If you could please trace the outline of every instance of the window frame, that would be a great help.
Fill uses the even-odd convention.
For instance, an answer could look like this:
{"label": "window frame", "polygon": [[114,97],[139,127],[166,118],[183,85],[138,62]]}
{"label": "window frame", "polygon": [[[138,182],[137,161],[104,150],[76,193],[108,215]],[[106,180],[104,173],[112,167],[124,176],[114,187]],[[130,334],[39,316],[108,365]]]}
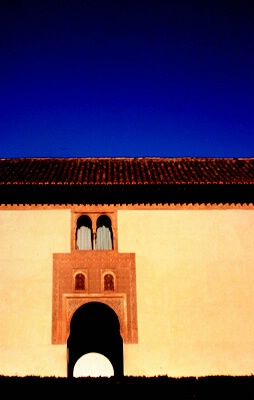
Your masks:
{"label": "window frame", "polygon": [[[71,232],[72,230],[71,239],[71,251],[118,251],[118,247],[117,226],[117,211],[100,211],[102,212],[88,210],[87,212],[85,208],[78,211],[72,211],[72,225]],[[95,245],[95,238],[97,227],[97,219],[102,216],[107,216],[111,221],[111,227],[113,239],[112,242],[113,246],[112,250],[96,250]],[[93,250],[81,250],[77,249],[76,240],[76,235],[77,225],[78,219],[82,216],[88,216],[91,220],[92,224]]]}

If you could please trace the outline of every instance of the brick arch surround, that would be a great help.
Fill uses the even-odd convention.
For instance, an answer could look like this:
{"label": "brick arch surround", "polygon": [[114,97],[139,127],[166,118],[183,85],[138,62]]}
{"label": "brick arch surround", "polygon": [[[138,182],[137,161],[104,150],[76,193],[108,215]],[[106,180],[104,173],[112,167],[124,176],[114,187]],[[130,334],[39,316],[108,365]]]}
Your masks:
{"label": "brick arch surround", "polygon": [[63,331],[64,337],[68,337],[70,332],[70,323],[73,315],[81,306],[91,302],[95,302],[102,303],[110,307],[116,314],[118,318],[120,325],[120,333],[124,341],[126,342],[128,341],[128,337],[126,300],[126,294],[115,294],[114,297],[112,295],[106,296],[100,295],[91,295],[85,296],[83,295],[78,297],[74,295],[63,295],[64,304],[63,307],[64,318],[63,319],[63,323],[66,328],[66,332]]}
{"label": "brick arch surround", "polygon": [[[118,317],[120,325],[120,332],[123,339],[124,343],[138,343],[137,316],[136,287],[136,278],[135,253],[119,253],[113,250],[106,250],[92,251],[73,251],[70,253],[55,253],[53,256],[53,291],[52,314],[52,344],[66,344],[69,333],[71,316],[82,305],[92,301],[97,301],[105,304],[112,308]],[[78,271],[83,271],[87,278],[87,282],[85,290],[75,290],[73,283],[73,278]],[[102,276],[106,273],[111,271],[116,281],[116,287],[114,291],[105,291],[102,283],[103,281]]]}

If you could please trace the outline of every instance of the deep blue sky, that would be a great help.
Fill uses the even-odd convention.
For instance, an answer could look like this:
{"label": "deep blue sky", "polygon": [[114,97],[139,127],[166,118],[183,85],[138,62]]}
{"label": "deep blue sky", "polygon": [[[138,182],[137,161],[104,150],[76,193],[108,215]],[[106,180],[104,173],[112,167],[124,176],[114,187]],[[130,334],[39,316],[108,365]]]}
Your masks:
{"label": "deep blue sky", "polygon": [[254,157],[254,0],[104,0],[0,0],[0,157],[139,157],[159,156],[164,157]]}

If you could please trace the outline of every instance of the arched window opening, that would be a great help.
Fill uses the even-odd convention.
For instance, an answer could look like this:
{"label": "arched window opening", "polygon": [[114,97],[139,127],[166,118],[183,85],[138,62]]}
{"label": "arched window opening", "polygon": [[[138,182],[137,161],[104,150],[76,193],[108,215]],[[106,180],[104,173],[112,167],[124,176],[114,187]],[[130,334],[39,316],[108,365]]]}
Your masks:
{"label": "arched window opening", "polygon": [[91,250],[93,249],[92,230],[92,224],[91,219],[87,216],[82,216],[77,219],[76,239],[76,245],[77,249],[82,250]]}
{"label": "arched window opening", "polygon": [[114,291],[114,278],[112,274],[105,274],[104,279],[104,291]]}
{"label": "arched window opening", "polygon": [[97,222],[96,237],[96,249],[101,250],[112,250],[113,248],[113,236],[110,217],[103,215],[98,218]]}
{"label": "arched window opening", "polygon": [[80,273],[79,273],[75,275],[75,290],[85,290],[85,278],[84,274]]}

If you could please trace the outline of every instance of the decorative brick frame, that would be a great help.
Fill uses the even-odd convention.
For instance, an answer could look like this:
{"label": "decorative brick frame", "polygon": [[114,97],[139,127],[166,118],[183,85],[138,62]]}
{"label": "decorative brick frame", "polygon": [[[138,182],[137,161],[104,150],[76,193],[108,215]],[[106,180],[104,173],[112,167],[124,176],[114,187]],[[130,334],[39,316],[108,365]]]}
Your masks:
{"label": "decorative brick frame", "polygon": [[[53,254],[53,291],[52,314],[52,344],[65,344],[68,338],[70,323],[73,313],[82,305],[92,301],[97,301],[106,304],[114,310],[118,317],[120,325],[120,330],[124,343],[138,343],[137,316],[136,287],[136,278],[135,253],[119,253],[115,250],[76,250],[69,253],[61,253]],[[88,280],[85,291],[75,290],[73,286],[73,276],[79,271],[85,271]],[[103,291],[102,278],[106,270],[115,277],[116,285],[114,291]]]}
{"label": "decorative brick frame", "polygon": [[81,306],[87,303],[92,302],[100,302],[105,304],[112,308],[117,315],[119,320],[120,326],[120,333],[124,341],[124,342],[128,341],[128,330],[127,323],[128,325],[127,310],[127,305],[126,294],[117,293],[114,296],[110,295],[93,294],[87,295],[78,294],[64,294],[62,300],[62,321],[63,325],[62,336],[62,340],[65,344],[70,333],[70,321],[75,311]]}

